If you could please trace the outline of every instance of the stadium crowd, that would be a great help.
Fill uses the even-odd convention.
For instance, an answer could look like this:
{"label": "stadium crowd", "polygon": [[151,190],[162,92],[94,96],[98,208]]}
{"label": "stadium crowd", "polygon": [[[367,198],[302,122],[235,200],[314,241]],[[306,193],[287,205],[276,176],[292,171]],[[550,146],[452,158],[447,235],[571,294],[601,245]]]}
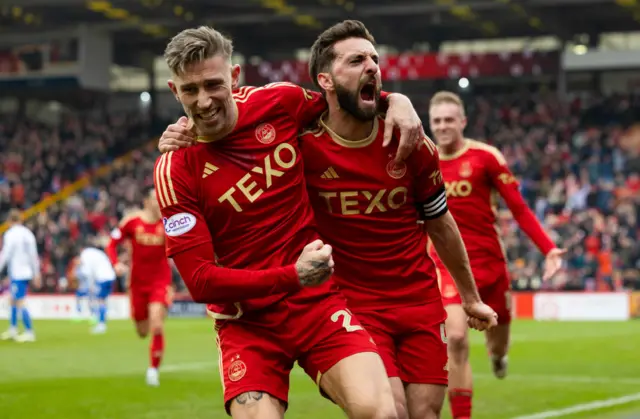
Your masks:
{"label": "stadium crowd", "polygon": [[[633,123],[640,120],[640,96],[588,97],[562,101],[552,94],[466,98],[469,121],[466,133],[468,137],[485,141],[498,147],[519,179],[524,197],[560,246],[568,249],[566,269],[550,283],[542,284],[540,279],[543,257],[517,227],[507,211],[500,211],[499,224],[511,269],[514,289],[546,288],[574,290],[640,288],[640,128],[633,128]],[[65,278],[72,247],[87,243],[105,244],[109,233],[121,217],[141,203],[143,186],[153,185],[152,169],[157,155],[156,142],[148,142],[154,133],[146,119],[137,115],[91,117],[78,114],[65,116],[55,127],[33,121],[0,119],[0,210],[4,216],[10,207],[27,208],[104,164],[110,164],[107,174],[91,177],[87,187],[29,219],[26,224],[36,235],[42,261],[44,292],[63,292],[69,288]],[[425,123],[428,109],[423,109]],[[127,153],[127,158],[114,159]]]}

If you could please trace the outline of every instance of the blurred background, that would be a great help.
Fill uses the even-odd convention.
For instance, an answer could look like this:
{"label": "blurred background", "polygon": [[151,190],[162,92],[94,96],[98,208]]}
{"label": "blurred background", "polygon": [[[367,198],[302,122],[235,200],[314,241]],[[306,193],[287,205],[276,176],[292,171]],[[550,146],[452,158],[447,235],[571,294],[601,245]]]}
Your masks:
{"label": "blurred background", "polygon": [[[182,29],[203,24],[213,26],[233,38],[236,51],[233,60],[243,66],[242,84],[259,85],[275,81],[290,81],[311,87],[307,74],[308,49],[322,29],[348,17],[363,20],[377,39],[385,90],[409,95],[428,126],[428,100],[437,90],[450,89],[463,96],[469,118],[467,136],[499,147],[520,182],[523,196],[559,246],[569,249],[565,268],[551,283],[541,283],[542,256],[516,225],[508,211],[502,210],[498,226],[508,253],[518,318],[559,318],[566,303],[538,301],[537,295],[570,291],[577,295],[610,294],[620,299],[608,300],[614,307],[624,306],[626,318],[638,315],[640,298],[631,291],[640,289],[640,0],[134,0],[92,1],[70,0],[4,0],[0,5],[0,221],[13,206],[23,209],[36,236],[43,264],[44,287],[35,293],[59,294],[73,292],[66,279],[71,243],[104,240],[123,214],[141,204],[143,186],[151,185],[158,135],[181,115],[181,108],[167,88],[169,72],[161,56],[168,39]],[[585,311],[599,319],[608,315],[595,309],[606,300],[585,300]],[[192,312],[187,304],[173,314]],[[176,287],[185,291],[177,274]]]}

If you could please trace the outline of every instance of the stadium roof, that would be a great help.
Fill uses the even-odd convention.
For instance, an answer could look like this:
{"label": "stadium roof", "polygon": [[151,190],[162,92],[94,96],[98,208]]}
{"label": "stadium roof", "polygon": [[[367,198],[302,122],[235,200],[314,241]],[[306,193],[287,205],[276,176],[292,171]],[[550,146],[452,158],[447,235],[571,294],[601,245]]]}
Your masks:
{"label": "stadium roof", "polygon": [[161,53],[169,37],[184,28],[204,24],[212,25],[233,37],[237,50],[249,55],[275,55],[290,56],[292,49],[308,47],[321,29],[346,18],[361,19],[372,30],[379,43],[394,45],[402,49],[424,41],[432,44],[448,40],[515,37],[553,34],[567,40],[580,33],[595,35],[601,32],[619,32],[637,30],[640,20],[640,7],[634,2],[614,2],[610,0],[108,0],[6,0],[0,8],[0,43],[38,32],[64,32],[85,23],[96,29],[113,32],[116,42],[116,63],[128,65],[141,50]]}

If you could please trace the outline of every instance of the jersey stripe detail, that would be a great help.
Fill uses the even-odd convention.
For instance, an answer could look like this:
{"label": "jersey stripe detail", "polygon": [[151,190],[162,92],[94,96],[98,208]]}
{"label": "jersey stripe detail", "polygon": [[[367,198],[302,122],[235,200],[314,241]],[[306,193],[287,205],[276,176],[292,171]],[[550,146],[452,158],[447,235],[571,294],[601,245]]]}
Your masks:
{"label": "jersey stripe detail", "polygon": [[158,201],[162,209],[172,205],[177,205],[178,201],[176,196],[171,177],[171,167],[173,151],[171,151],[162,155],[155,171],[155,179]]}

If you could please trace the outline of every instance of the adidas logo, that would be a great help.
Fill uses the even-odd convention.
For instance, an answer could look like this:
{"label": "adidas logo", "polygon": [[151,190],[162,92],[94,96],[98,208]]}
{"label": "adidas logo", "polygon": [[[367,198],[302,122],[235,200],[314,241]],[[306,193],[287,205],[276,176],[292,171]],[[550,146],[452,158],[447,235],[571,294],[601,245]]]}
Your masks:
{"label": "adidas logo", "polygon": [[211,174],[218,170],[219,168],[214,165],[207,162],[206,164],[205,162],[204,170],[202,176],[203,179],[207,177]]}
{"label": "adidas logo", "polygon": [[335,179],[340,178],[333,167],[329,167],[321,176],[322,179]]}

